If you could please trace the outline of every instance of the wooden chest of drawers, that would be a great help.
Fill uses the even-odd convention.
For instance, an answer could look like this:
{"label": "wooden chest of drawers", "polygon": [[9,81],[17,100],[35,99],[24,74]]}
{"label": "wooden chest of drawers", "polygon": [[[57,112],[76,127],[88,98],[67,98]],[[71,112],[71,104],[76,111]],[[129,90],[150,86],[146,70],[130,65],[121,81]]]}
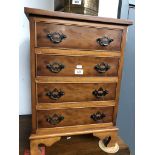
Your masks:
{"label": "wooden chest of drawers", "polygon": [[30,40],[31,62],[31,75],[32,97],[32,134],[30,138],[31,142],[31,155],[39,154],[38,149],[37,150],[39,144],[51,145],[57,141],[63,136],[69,136],[79,134],[86,134],[91,133],[101,139],[105,147],[110,147],[115,145],[118,128],[116,128],[116,119],[118,108],[119,95],[124,53],[126,38],[127,26],[133,23],[130,21],[95,17],[73,14],[57,12],[53,12],[29,8],[25,8],[25,12],[30,22]]}

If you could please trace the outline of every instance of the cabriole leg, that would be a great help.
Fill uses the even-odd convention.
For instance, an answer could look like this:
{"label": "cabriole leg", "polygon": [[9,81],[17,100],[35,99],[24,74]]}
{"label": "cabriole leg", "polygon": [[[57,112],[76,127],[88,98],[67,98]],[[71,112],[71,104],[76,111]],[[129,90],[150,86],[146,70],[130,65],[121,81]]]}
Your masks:
{"label": "cabriole leg", "polygon": [[41,155],[41,151],[40,151],[38,146],[40,145],[38,144],[44,144],[44,145],[49,147],[50,146],[51,146],[55,143],[61,139],[61,137],[50,137],[52,138],[48,138],[36,139],[31,139],[30,142],[30,151],[31,155]]}
{"label": "cabriole leg", "polygon": [[104,152],[109,153],[115,153],[119,151],[119,146],[117,142],[117,132],[115,131],[108,131],[110,132],[106,131],[108,132],[102,132],[94,133],[92,134],[100,139],[99,144],[99,146]]}

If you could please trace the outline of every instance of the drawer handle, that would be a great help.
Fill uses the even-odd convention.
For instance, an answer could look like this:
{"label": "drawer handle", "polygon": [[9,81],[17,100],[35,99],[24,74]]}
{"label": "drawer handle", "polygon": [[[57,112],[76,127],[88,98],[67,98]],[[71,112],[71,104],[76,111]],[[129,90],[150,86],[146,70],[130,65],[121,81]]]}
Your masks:
{"label": "drawer handle", "polygon": [[105,114],[98,111],[97,113],[93,114],[89,117],[92,117],[90,118],[97,122],[98,121],[104,120],[102,119],[107,116]]}
{"label": "drawer handle", "polygon": [[64,65],[60,63],[55,62],[51,64],[47,64],[46,66],[48,70],[49,69],[51,72],[55,73],[58,73],[63,69],[66,67]]}
{"label": "drawer handle", "polygon": [[63,39],[67,38],[66,35],[58,33],[59,32],[53,32],[55,33],[51,33],[47,34],[47,36],[54,44],[58,44],[58,43],[62,42]]}
{"label": "drawer handle", "polygon": [[51,115],[47,116],[47,117],[46,121],[52,125],[54,125],[59,124],[63,119],[64,121],[64,116],[55,114],[53,115]]}
{"label": "drawer handle", "polygon": [[96,41],[98,42],[100,46],[107,46],[114,40],[105,36],[101,37],[103,38],[98,38]]}
{"label": "drawer handle", "polygon": [[98,90],[95,90],[91,93],[97,98],[101,98],[105,96],[109,93],[106,89],[105,91],[101,86]]}
{"label": "drawer handle", "polygon": [[55,89],[52,90],[54,91],[48,91],[46,95],[51,99],[56,100],[57,100],[65,94],[64,92],[55,88]]}
{"label": "drawer handle", "polygon": [[108,64],[103,62],[104,63],[98,64],[93,68],[98,72],[101,73],[104,73],[110,69],[112,67]]}

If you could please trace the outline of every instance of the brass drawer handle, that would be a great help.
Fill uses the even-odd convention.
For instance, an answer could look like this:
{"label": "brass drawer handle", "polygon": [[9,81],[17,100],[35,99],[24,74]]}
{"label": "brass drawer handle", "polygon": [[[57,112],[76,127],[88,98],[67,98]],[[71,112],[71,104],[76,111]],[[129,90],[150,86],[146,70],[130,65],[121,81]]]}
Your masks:
{"label": "brass drawer handle", "polygon": [[51,33],[47,34],[47,36],[54,44],[58,44],[58,43],[62,42],[63,39],[67,38],[67,36],[63,34],[57,33],[59,32],[53,32],[55,33]]}
{"label": "brass drawer handle", "polygon": [[98,90],[95,90],[91,93],[97,98],[101,98],[105,96],[109,93],[106,89],[105,91],[101,86]]}
{"label": "brass drawer handle", "polygon": [[51,64],[47,64],[46,66],[48,70],[49,69],[51,72],[55,73],[58,73],[63,69],[66,67],[64,65],[60,63],[55,62]]}
{"label": "brass drawer handle", "polygon": [[99,38],[96,40],[99,44],[101,46],[107,46],[114,40],[106,36],[102,36],[104,37]]}
{"label": "brass drawer handle", "polygon": [[50,99],[57,100],[65,94],[64,92],[55,88],[56,89],[51,90],[53,91],[48,91],[46,94]]}
{"label": "brass drawer handle", "polygon": [[47,116],[47,117],[46,121],[52,125],[54,125],[59,124],[63,119],[64,121],[64,116],[60,115],[55,114],[51,115]]}
{"label": "brass drawer handle", "polygon": [[104,63],[98,64],[93,68],[98,72],[101,73],[104,73],[110,69],[112,67],[108,64],[103,62]]}
{"label": "brass drawer handle", "polygon": [[100,121],[104,119],[105,116],[106,118],[106,115],[105,114],[98,111],[97,113],[93,114],[89,117],[92,117],[90,118],[97,122],[98,121]]}

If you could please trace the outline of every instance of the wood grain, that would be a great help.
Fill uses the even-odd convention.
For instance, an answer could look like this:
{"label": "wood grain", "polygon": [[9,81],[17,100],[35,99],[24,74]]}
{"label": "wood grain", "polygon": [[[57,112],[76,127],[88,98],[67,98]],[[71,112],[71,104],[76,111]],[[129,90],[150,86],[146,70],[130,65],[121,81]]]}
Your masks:
{"label": "wood grain", "polygon": [[[38,128],[46,128],[57,127],[68,126],[81,125],[90,124],[103,123],[107,123],[112,121],[112,119],[113,107],[102,107],[98,108],[94,107],[95,108],[80,108],[68,109],[62,110],[64,109],[46,110],[40,110],[37,112],[38,116]],[[51,124],[47,121],[47,119],[49,116],[49,115],[53,116],[55,114],[60,115],[64,117],[64,120],[63,120],[59,123],[55,125]],[[102,119],[98,121],[94,121],[91,117],[92,114],[97,114],[95,113],[100,112],[105,114],[105,117]]]}
{"label": "wood grain", "polygon": [[[81,84],[77,83],[71,83],[73,84],[68,83],[62,84],[64,83],[55,83],[57,84],[51,83],[40,83],[38,84],[37,85],[37,89],[38,103],[53,103],[68,102],[72,102],[93,101],[98,101],[113,100],[115,99],[116,89],[116,83],[104,83],[100,84],[96,83],[85,83]],[[60,90],[65,93],[64,94],[64,95],[60,97],[60,98],[56,100],[49,98],[49,96],[47,96],[47,94],[50,90],[51,92],[55,89]],[[108,91],[108,94],[101,98],[98,98],[93,95],[93,91],[100,89],[98,88],[103,88],[103,89]]]}
{"label": "wood grain", "polygon": [[117,83],[118,81],[118,77],[56,77],[42,76],[38,76],[37,78],[36,76],[35,82],[38,83]]}
{"label": "wood grain", "polygon": [[71,13],[67,13],[55,11],[50,11],[39,9],[37,9],[25,7],[24,9],[25,13],[28,16],[26,17],[35,16],[41,16],[51,18],[68,19],[79,20],[83,21],[87,21],[103,23],[122,25],[130,25],[134,23],[131,20],[121,19],[108,18],[93,16],[86,15],[82,15]]}
{"label": "wood grain", "polygon": [[116,125],[117,114],[119,105],[119,100],[121,85],[122,74],[124,62],[124,53],[126,42],[126,38],[127,28],[128,27],[124,28],[122,35],[124,36],[122,36],[121,51],[121,56],[119,64],[118,77],[118,81],[116,91],[116,105],[114,109],[113,120],[114,125]]}
{"label": "wood grain", "polygon": [[[110,76],[112,77],[117,76],[119,59],[117,58],[109,58],[104,57],[104,58],[99,57],[94,57],[94,58],[86,56],[83,57],[79,56],[58,56],[52,55],[41,54],[37,55],[37,67],[36,65],[37,72],[36,70],[37,76],[64,76],[62,77],[69,76],[78,76],[82,77],[89,76]],[[63,64],[64,66],[64,68],[57,73],[53,72],[49,69],[47,67],[48,64],[52,64],[51,65],[54,63]],[[110,66],[110,69],[106,71],[103,73],[98,72],[95,68],[95,66],[99,64],[103,64],[103,63]],[[82,65],[83,73],[84,74],[80,75],[75,74],[75,69],[77,69],[77,65]]]}
{"label": "wood grain", "polygon": [[84,57],[82,56],[97,57],[110,57],[119,58],[121,56],[120,51],[117,51],[113,52],[115,51],[99,50],[80,50],[72,49],[58,48],[60,49],[52,48],[46,48],[40,47],[42,48],[35,48],[35,53],[38,54],[44,54],[48,55],[49,54],[61,56],[63,55],[68,56],[79,56]]}
{"label": "wood grain", "polygon": [[35,21],[31,18],[30,19],[30,24],[29,22],[30,26],[30,63],[31,69],[30,67],[31,71],[31,93],[32,91],[31,99],[32,115],[32,132],[35,133],[37,127],[36,116],[36,108],[35,110],[36,102],[36,91],[35,76],[35,51],[34,53],[35,48],[34,50],[35,44],[35,31],[36,25]]}
{"label": "wood grain", "polygon": [[47,23],[60,24],[68,26],[75,25],[83,27],[87,27],[98,28],[109,28],[119,30],[117,29],[122,30],[123,30],[123,27],[125,26],[119,25],[114,25],[113,23],[113,25],[105,23],[97,23],[96,21],[96,23],[89,21],[85,21],[81,22],[80,20],[75,20],[77,21],[68,19],[66,20],[59,19],[57,18],[58,19],[54,18],[38,17],[30,16],[37,22],[42,22]]}
{"label": "wood grain", "polygon": [[[86,27],[72,26],[67,26],[60,24],[51,24],[42,22],[38,22],[36,27],[37,35],[37,47],[48,47],[61,48],[88,49],[107,50],[111,50],[118,51],[120,50],[122,31],[123,30],[116,30],[104,28],[97,29],[97,28]],[[47,34],[51,33],[55,33],[53,32],[57,32],[61,34],[61,33],[67,36],[68,37],[61,42],[62,43],[56,44],[52,43],[48,37],[47,38]],[[107,46],[100,46],[97,42],[96,40],[99,38],[104,37],[102,36],[106,36],[114,40]]]}
{"label": "wood grain", "polygon": [[[115,130],[116,127],[111,126],[113,125],[112,122],[108,122],[110,123],[105,123],[91,124],[71,126],[62,127],[46,128],[38,128],[36,132],[35,139],[36,137],[39,138],[48,137],[50,134],[50,137],[61,136],[67,136],[80,135],[93,133],[105,131],[111,131]],[[31,138],[33,138],[32,135]]]}
{"label": "wood grain", "polygon": [[115,106],[115,101],[113,100],[109,100],[111,101],[91,101],[87,102],[89,101],[83,102],[69,102],[63,103],[65,102],[59,103],[40,103],[36,105],[36,109],[38,110],[57,109],[65,109],[74,108],[89,107],[98,107],[111,106]]}

